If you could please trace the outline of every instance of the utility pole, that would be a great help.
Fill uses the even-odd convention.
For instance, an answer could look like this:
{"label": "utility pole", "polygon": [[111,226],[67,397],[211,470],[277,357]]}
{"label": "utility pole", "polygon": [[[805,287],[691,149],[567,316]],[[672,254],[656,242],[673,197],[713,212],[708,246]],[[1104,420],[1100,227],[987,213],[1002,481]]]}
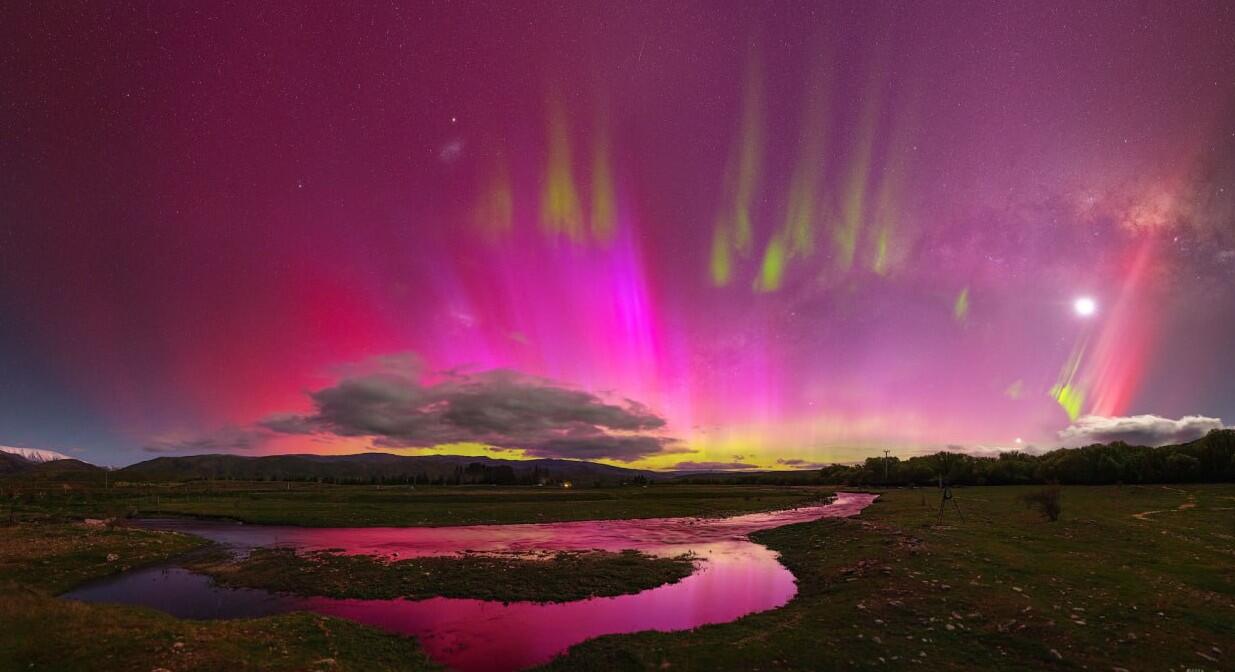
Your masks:
{"label": "utility pole", "polygon": [[885,478],[884,480],[886,486],[889,480],[889,474],[890,456],[889,458],[890,451],[886,449],[884,450],[885,456]]}

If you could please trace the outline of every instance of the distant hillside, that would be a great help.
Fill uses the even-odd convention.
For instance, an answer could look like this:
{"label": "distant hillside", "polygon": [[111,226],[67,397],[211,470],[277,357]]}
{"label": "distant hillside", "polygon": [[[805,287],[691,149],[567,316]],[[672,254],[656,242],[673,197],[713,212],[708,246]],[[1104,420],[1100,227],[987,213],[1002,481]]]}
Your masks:
{"label": "distant hillside", "polygon": [[316,481],[338,483],[511,484],[559,483],[569,481],[584,485],[644,481],[665,477],[655,472],[623,468],[589,462],[557,459],[511,460],[450,455],[403,456],[386,453],[364,453],[349,455],[275,455],[258,457],[216,454],[176,457],[159,457],[118,470],[112,480],[135,482],[205,480],[266,480]]}
{"label": "distant hillside", "polygon": [[0,475],[16,473],[27,469],[34,464],[20,455],[3,451],[0,451]]}
{"label": "distant hillside", "polygon": [[70,458],[40,462],[27,462],[27,466],[13,473],[13,476],[24,481],[86,482],[103,482],[105,472],[103,468],[78,460]]}

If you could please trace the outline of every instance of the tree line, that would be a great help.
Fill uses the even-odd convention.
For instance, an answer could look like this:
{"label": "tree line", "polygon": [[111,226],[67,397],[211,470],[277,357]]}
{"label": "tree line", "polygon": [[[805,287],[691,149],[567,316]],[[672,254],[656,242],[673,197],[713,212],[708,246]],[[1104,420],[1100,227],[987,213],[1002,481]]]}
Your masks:
{"label": "tree line", "polygon": [[683,479],[699,483],[800,484],[919,486],[934,485],[942,482],[952,485],[999,485],[1052,483],[1067,484],[1116,484],[1222,482],[1235,481],[1235,430],[1215,430],[1193,442],[1157,447],[1136,446],[1121,442],[1058,449],[1037,455],[1020,452],[1005,452],[991,458],[948,451],[902,459],[895,457],[871,457],[856,465],[829,465],[817,471],[801,472],[766,472],[751,474],[712,474]]}

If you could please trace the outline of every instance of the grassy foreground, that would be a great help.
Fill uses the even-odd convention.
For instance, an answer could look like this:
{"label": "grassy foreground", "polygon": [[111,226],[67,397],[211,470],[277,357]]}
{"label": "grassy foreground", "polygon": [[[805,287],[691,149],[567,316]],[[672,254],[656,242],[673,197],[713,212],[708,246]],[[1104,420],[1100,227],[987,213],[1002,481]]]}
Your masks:
{"label": "grassy foreground", "polygon": [[1025,669],[1080,670],[1231,670],[1235,662],[1235,485],[1207,486],[1064,487],[1062,519],[1051,524],[1024,507],[1019,497],[1038,488],[1004,487],[969,488],[956,491],[963,522],[949,504],[942,524],[937,524],[938,492],[933,490],[888,492],[858,519],[817,521],[758,533],[754,539],[777,550],[798,579],[800,594],[785,608],[682,633],[646,633],[605,637],[581,644],[547,667],[564,670],[623,670],[913,669],[942,670]]}
{"label": "grassy foreground", "polygon": [[112,530],[42,523],[0,527],[0,670],[104,671],[199,670],[433,670],[439,667],[427,659],[414,639],[390,635],[346,621],[309,614],[293,614],[267,618],[209,622],[180,620],[153,610],[134,607],[86,604],[61,600],[53,595],[88,579],[140,565],[159,562],[200,545],[201,541],[181,535],[122,529]]}
{"label": "grassy foreground", "polygon": [[208,574],[225,585],[262,588],[290,593],[341,598],[378,599],[421,599],[438,596],[503,601],[557,602],[633,593],[686,578],[693,570],[693,560],[686,556],[667,558],[650,556],[636,551],[610,552],[565,552],[535,557],[473,554],[456,557],[427,557],[393,561],[362,555],[345,555],[327,552],[298,553],[285,547],[256,550],[240,561],[225,557],[189,564],[190,569]]}
{"label": "grassy foreground", "polygon": [[[616,635],[582,643],[548,666],[562,670],[617,669],[734,670],[903,669],[1194,670],[1215,671],[1235,668],[1235,485],[1063,487],[1063,518],[1052,524],[1025,507],[1020,498],[1038,487],[976,487],[956,490],[963,521],[949,505],[943,524],[937,524],[937,490],[893,490],[855,519],[802,524],[759,533],[755,539],[775,549],[798,578],[799,595],[784,608],[689,632]],[[206,622],[182,621],[147,609],[66,603],[51,596],[83,580],[176,554],[198,543],[178,535],[44,523],[0,527],[0,670],[216,670],[431,669],[414,641],[338,620],[305,614],[246,620]],[[727,497],[705,487],[696,500],[669,504],[633,498],[607,510],[694,509],[706,514],[704,501],[727,512],[736,503],[784,501],[740,487]],[[571,502],[550,498],[533,500],[547,516],[564,515]],[[21,517],[55,519],[44,501],[42,510],[23,509]],[[488,501],[491,517],[505,516],[499,497]],[[344,501],[333,516],[347,518],[352,506]],[[520,515],[537,515],[531,504]]]}
{"label": "grassy foreground", "polygon": [[229,518],[251,523],[321,527],[344,526],[426,526],[552,522],[584,520],[731,515],[789,507],[817,501],[836,488],[765,486],[704,486],[657,484],[652,486],[593,489],[463,486],[374,486],[222,481],[160,484],[64,487],[54,484],[8,483],[0,494],[18,497],[14,515],[23,519],[181,515]]}

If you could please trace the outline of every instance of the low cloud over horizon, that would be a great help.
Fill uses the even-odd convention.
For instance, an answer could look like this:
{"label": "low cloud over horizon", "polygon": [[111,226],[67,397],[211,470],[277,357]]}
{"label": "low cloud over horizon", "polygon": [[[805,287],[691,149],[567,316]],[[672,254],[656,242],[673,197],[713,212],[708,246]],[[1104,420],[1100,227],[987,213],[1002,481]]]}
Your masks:
{"label": "low cloud over horizon", "polygon": [[1135,416],[1113,417],[1089,415],[1078,418],[1073,424],[1059,432],[1059,438],[1064,447],[1121,441],[1133,445],[1158,446],[1192,441],[1206,435],[1211,431],[1226,428],[1221,419],[1195,415],[1185,416],[1177,420],[1149,414]]}
{"label": "low cloud over horizon", "polygon": [[674,464],[673,469],[677,471],[726,471],[756,469],[757,465],[741,462],[699,461],[684,461]]}
{"label": "low cloud over horizon", "polygon": [[270,439],[270,432],[262,427],[248,428],[226,427],[203,435],[188,436],[168,435],[156,437],[141,447],[143,451],[153,453],[209,453],[243,451],[250,451],[263,445]]}
{"label": "low cloud over horizon", "polygon": [[783,466],[795,469],[821,469],[829,465],[825,463],[793,458],[781,458],[776,460],[777,464]]}
{"label": "low cloud over horizon", "polygon": [[646,407],[628,398],[615,402],[544,379],[509,370],[494,370],[472,374],[452,372],[441,383],[422,384],[425,372],[413,355],[378,358],[345,374],[336,384],[308,393],[316,409],[311,414],[281,414],[265,418],[259,426],[283,434],[330,434],[346,437],[371,437],[375,446],[394,448],[425,447],[453,443],[481,443],[499,450],[519,449],[531,457],[602,459],[630,462],[668,451],[674,440],[660,434],[666,421]]}

